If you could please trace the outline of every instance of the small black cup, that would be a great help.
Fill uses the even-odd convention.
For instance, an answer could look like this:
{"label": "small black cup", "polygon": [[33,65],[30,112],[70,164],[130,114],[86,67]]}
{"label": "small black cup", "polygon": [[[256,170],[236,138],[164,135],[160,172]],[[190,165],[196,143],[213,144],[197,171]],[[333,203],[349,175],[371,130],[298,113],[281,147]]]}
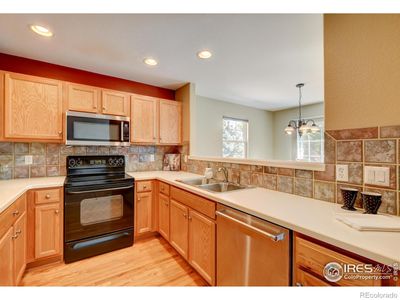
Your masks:
{"label": "small black cup", "polygon": [[364,213],[367,214],[377,214],[379,208],[382,202],[381,197],[382,199],[382,195],[378,193],[368,192],[361,192],[362,196],[363,203],[363,207],[365,211]]}
{"label": "small black cup", "polygon": [[351,188],[341,187],[340,189],[341,191],[344,205],[340,208],[347,210],[355,211],[354,205],[358,194],[358,190],[353,188]]}

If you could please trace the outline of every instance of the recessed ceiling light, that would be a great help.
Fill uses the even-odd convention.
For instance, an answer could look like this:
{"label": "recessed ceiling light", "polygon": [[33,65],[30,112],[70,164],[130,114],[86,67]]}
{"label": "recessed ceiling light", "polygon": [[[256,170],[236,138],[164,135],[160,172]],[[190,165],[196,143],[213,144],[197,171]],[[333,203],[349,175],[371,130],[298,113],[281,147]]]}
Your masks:
{"label": "recessed ceiling light", "polygon": [[48,37],[52,37],[53,35],[53,34],[48,28],[38,25],[31,25],[30,27],[32,31],[33,31],[38,34],[42,36]]}
{"label": "recessed ceiling light", "polygon": [[151,66],[156,66],[158,63],[155,59],[151,58],[145,58],[143,62],[148,65]]}
{"label": "recessed ceiling light", "polygon": [[199,51],[197,54],[198,57],[202,59],[207,59],[211,57],[212,55],[212,53],[208,50],[201,50],[203,51]]}

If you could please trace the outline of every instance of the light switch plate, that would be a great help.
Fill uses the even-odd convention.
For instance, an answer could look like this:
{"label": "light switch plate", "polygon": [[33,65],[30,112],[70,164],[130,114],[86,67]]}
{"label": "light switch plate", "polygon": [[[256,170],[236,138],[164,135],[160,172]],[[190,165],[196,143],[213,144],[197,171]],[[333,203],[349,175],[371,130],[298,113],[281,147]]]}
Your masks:
{"label": "light switch plate", "polygon": [[338,181],[347,182],[349,181],[348,174],[348,165],[336,165],[336,180]]}
{"label": "light switch plate", "polygon": [[364,169],[364,183],[367,184],[382,186],[390,186],[390,168],[388,167],[383,167],[365,166]]}
{"label": "light switch plate", "polygon": [[25,155],[25,165],[32,165],[33,161],[33,156],[31,155]]}

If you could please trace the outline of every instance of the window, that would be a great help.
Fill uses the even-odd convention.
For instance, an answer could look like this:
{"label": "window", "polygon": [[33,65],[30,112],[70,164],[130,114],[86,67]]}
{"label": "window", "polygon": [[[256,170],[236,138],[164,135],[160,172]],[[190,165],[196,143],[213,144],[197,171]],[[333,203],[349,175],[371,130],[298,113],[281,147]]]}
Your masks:
{"label": "window", "polygon": [[300,161],[313,162],[324,162],[324,125],[323,118],[317,118],[319,119],[314,119],[315,123],[320,127],[320,131],[316,133],[312,133],[305,135],[301,137],[297,134],[297,152],[296,150],[297,155],[296,159]]}
{"label": "window", "polygon": [[248,120],[244,120],[227,117],[223,117],[222,145],[222,157],[239,158],[247,158],[248,148]]}

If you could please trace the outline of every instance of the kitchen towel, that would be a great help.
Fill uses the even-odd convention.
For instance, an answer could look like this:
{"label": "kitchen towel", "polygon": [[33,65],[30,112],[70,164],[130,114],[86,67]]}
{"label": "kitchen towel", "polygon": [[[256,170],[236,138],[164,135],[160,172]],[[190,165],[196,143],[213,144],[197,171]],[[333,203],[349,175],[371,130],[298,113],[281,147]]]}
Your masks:
{"label": "kitchen towel", "polygon": [[360,231],[372,231],[395,232],[400,232],[400,218],[391,216],[383,215],[375,215],[356,213],[348,213],[350,214],[342,213],[335,214],[336,219],[342,222],[351,227]]}

